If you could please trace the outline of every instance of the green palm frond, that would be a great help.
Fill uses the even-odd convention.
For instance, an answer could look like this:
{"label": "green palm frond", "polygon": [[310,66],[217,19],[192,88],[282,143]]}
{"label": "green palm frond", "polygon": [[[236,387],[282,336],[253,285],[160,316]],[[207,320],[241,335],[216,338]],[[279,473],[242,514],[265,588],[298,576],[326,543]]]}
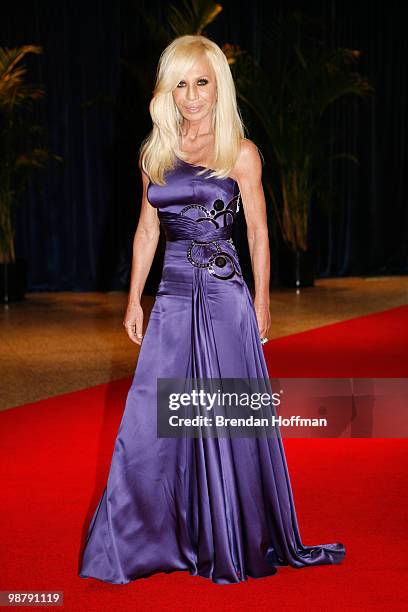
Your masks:
{"label": "green palm frond", "polygon": [[27,70],[26,66],[22,62],[27,55],[31,53],[36,54],[42,54],[42,47],[34,45],[26,45],[24,46],[10,49],[0,47],[0,108],[9,112],[16,106],[29,105],[31,101],[41,98],[44,94],[42,88],[26,84],[24,80]]}
{"label": "green palm frond", "polygon": [[217,16],[222,10],[222,5],[211,0],[183,0],[180,8],[173,5],[169,5],[168,16],[168,23],[172,32],[176,36],[180,36],[188,34],[201,34],[208,25],[214,21]]}

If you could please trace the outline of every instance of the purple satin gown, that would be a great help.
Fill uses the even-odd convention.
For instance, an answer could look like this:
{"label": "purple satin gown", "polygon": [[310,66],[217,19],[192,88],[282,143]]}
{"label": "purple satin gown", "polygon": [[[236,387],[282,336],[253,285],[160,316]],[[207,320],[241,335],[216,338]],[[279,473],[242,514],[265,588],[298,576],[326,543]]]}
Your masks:
{"label": "purple satin gown", "polygon": [[[238,257],[231,236],[231,230],[240,207],[238,183],[231,178],[221,179],[195,175],[202,168],[177,159],[175,168],[167,173],[165,187],[149,183],[148,200],[157,210],[167,240],[162,277],[147,327],[116,440],[107,484],[89,526],[79,577],[91,577],[112,583],[124,583],[159,572],[182,570],[207,578],[218,584],[227,584],[275,574],[279,565],[298,567],[340,563],[345,555],[343,543],[333,543],[305,546],[301,542],[281,436],[258,438],[158,438],[156,432],[156,378],[264,378],[269,376],[264,356],[251,295],[242,275]],[[207,244],[192,244],[193,239]]]}

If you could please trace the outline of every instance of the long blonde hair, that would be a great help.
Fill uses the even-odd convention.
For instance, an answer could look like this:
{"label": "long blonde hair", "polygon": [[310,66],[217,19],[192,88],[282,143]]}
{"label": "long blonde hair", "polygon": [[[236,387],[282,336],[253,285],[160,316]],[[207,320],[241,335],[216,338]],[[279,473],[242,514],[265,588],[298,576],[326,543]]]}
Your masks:
{"label": "long blonde hair", "polygon": [[[182,117],[174,101],[172,92],[186,73],[204,52],[215,74],[217,91],[217,99],[213,115],[213,127],[215,138],[213,172],[208,176],[222,178],[227,177],[233,168],[240,150],[240,143],[244,136],[244,126],[237,103],[235,86],[227,58],[219,46],[208,38],[201,35],[185,35],[176,38],[165,48],[159,59],[153,96],[149,105],[149,109],[153,124],[153,128],[140,147],[140,156],[141,166],[153,183],[165,185],[164,176],[165,172],[174,168],[176,157],[186,160],[187,155],[180,150]],[[197,172],[201,175],[205,170]]]}

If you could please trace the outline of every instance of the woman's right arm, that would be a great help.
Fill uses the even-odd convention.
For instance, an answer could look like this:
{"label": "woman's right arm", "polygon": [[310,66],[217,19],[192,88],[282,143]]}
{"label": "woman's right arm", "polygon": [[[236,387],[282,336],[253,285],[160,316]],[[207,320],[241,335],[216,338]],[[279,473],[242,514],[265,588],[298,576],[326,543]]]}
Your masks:
{"label": "woman's right arm", "polygon": [[142,176],[143,189],[141,211],[133,242],[133,252],[129,294],[127,308],[123,322],[130,339],[137,344],[141,344],[143,336],[143,311],[141,305],[141,298],[145,283],[153,261],[157,246],[160,234],[160,223],[158,218],[157,209],[152,206],[148,201],[147,196],[147,189],[149,181],[148,175],[143,171],[139,158],[139,166]]}

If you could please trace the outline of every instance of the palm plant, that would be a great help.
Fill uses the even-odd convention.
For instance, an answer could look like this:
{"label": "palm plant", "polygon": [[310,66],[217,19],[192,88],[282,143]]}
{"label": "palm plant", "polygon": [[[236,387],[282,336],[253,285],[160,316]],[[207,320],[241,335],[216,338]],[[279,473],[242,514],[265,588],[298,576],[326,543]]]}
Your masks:
{"label": "palm plant", "polygon": [[284,16],[278,16],[275,22],[268,22],[268,30],[265,34],[264,53],[260,65],[248,54],[233,47],[227,49],[235,79],[238,97],[251,112],[263,141],[263,148],[270,171],[264,175],[266,189],[272,202],[284,242],[294,251],[308,251],[308,222],[310,205],[313,197],[327,199],[321,203],[327,209],[330,205],[324,181],[329,162],[335,158],[347,158],[355,162],[356,158],[348,153],[339,153],[334,156],[328,156],[327,126],[324,121],[327,109],[335,102],[347,96],[367,97],[373,90],[368,81],[352,68],[360,55],[359,51],[342,48],[329,48],[313,34],[316,21],[307,20],[299,10]]}
{"label": "palm plant", "polygon": [[[20,197],[24,190],[32,170],[44,167],[46,160],[51,156],[42,143],[43,129],[30,120],[30,111],[33,103],[43,97],[44,93],[43,88],[25,83],[27,68],[22,62],[28,54],[39,54],[43,52],[40,46],[27,45],[11,49],[0,48],[0,263],[7,264],[15,262],[15,250],[14,246],[15,228],[15,209]],[[61,159],[53,155],[54,159]]]}

